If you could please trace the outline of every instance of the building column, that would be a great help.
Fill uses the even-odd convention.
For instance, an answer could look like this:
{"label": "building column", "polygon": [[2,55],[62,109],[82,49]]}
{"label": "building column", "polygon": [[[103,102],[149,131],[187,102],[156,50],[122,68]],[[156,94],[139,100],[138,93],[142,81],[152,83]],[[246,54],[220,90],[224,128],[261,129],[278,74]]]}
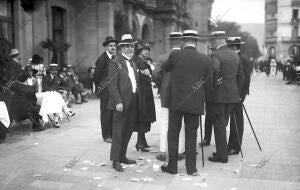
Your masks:
{"label": "building column", "polygon": [[114,0],[97,0],[97,19],[98,27],[97,25],[98,31],[98,40],[97,38],[98,44],[98,53],[102,48],[103,50],[102,43],[105,39],[105,37],[110,36],[114,36]]}

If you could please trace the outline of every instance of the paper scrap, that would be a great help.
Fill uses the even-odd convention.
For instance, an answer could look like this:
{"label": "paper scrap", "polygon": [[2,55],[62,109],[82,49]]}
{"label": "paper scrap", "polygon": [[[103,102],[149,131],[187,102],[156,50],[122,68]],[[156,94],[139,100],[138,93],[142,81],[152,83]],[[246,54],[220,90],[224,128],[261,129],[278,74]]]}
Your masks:
{"label": "paper scrap", "polygon": [[191,181],[193,179],[191,178],[182,178],[182,181]]}
{"label": "paper scrap", "polygon": [[161,166],[157,164],[153,164],[153,170],[155,171],[159,171],[160,167]]}
{"label": "paper scrap", "polygon": [[106,164],[106,162],[101,162],[103,163],[100,163],[96,165],[98,167],[107,165]]}
{"label": "paper scrap", "polygon": [[208,187],[207,183],[195,183],[194,186],[200,186],[202,188]]}
{"label": "paper scrap", "polygon": [[84,163],[86,164],[90,164],[92,162],[88,160],[85,160]]}
{"label": "paper scrap", "polygon": [[34,143],[34,145],[38,145],[40,143],[35,142],[37,143]]}
{"label": "paper scrap", "polygon": [[154,180],[155,179],[148,177],[146,177],[142,179],[144,182],[150,182]]}
{"label": "paper scrap", "polygon": [[63,172],[64,170],[64,172],[71,171],[71,169],[69,168],[64,168]]}
{"label": "paper scrap", "polygon": [[134,172],[138,173],[142,173],[144,171],[142,170],[137,170]]}
{"label": "paper scrap", "polygon": [[103,185],[102,184],[98,184],[97,187],[102,187]]}
{"label": "paper scrap", "polygon": [[84,167],[80,168],[81,170],[86,171],[88,170],[88,167]]}
{"label": "paper scrap", "polygon": [[229,189],[231,190],[238,190],[238,188],[234,187],[234,188]]}
{"label": "paper scrap", "polygon": [[35,174],[32,176],[37,177],[42,177],[42,175],[40,174]]}
{"label": "paper scrap", "polygon": [[135,182],[139,182],[141,180],[138,178],[134,177],[130,179],[130,181]]}
{"label": "paper scrap", "polygon": [[94,180],[99,180],[103,178],[100,177],[94,177]]}

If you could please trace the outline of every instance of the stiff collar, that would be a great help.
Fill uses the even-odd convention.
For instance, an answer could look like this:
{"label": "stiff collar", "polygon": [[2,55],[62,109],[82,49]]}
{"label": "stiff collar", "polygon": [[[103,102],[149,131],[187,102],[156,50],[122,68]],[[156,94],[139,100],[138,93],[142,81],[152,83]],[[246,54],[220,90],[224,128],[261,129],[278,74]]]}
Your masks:
{"label": "stiff collar", "polygon": [[106,53],[110,60],[111,60],[113,55],[111,54],[107,51],[106,52]]}
{"label": "stiff collar", "polygon": [[176,50],[181,50],[181,48],[175,47],[171,49],[173,50],[171,51]]}
{"label": "stiff collar", "polygon": [[130,58],[124,54],[122,52],[122,56],[128,61],[131,59],[132,58]]}

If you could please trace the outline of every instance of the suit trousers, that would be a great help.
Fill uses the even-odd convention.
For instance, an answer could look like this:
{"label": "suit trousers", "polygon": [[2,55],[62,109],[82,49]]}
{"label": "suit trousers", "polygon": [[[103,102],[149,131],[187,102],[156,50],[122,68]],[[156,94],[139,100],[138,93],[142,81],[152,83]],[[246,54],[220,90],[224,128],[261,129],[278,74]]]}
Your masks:
{"label": "suit trousers", "polygon": [[211,111],[211,104],[213,103],[206,101],[205,104],[205,112],[206,110],[205,119],[205,133],[204,140],[205,140],[209,143],[211,142],[212,130],[213,125]]}
{"label": "suit trousers", "polygon": [[177,171],[178,152],[179,136],[180,131],[182,126],[182,118],[184,118],[185,130],[185,149],[186,157],[185,161],[187,173],[190,174],[194,173],[196,169],[196,152],[197,134],[197,130],[199,126],[199,115],[178,111],[173,111],[169,110],[169,120],[168,137],[169,159],[168,168],[173,171]]}
{"label": "suit trousers", "polygon": [[113,115],[113,111],[108,109],[107,107],[108,101],[108,92],[103,91],[103,92],[104,93],[100,94],[100,115],[101,127],[102,135],[103,139],[112,138],[112,125]]}
{"label": "suit trousers", "polygon": [[[233,149],[236,151],[240,151],[241,147],[240,148],[240,143],[241,143],[242,146],[242,141],[244,129],[244,123],[243,110],[242,103],[240,102],[235,104],[231,113],[230,120],[230,132],[228,144],[228,150]],[[234,116],[235,116],[236,124],[235,126]],[[240,142],[238,141],[240,140]]]}
{"label": "suit trousers", "polygon": [[213,121],[215,138],[216,150],[216,154],[218,158],[224,160],[228,160],[227,138],[226,133],[226,127],[228,123],[230,114],[232,110],[234,104],[230,103],[212,103],[212,117]]}
{"label": "suit trousers", "polygon": [[137,99],[137,94],[135,93],[133,94],[132,95],[131,102],[129,107],[127,110],[123,110],[123,112],[113,111],[112,132],[112,140],[110,156],[110,160],[112,161],[116,161],[120,162],[126,158],[127,147],[132,134],[134,129],[137,122],[137,112],[138,108]]}
{"label": "suit trousers", "polygon": [[[164,123],[160,123],[160,152],[167,153],[168,151],[168,142],[167,138],[168,128],[168,121],[167,121],[163,118],[167,118],[168,116],[169,111],[168,108],[163,108],[162,106],[161,111],[161,117],[159,117],[163,119],[160,121]],[[181,154],[185,152],[185,129],[183,126],[180,131],[179,138],[178,154]]]}

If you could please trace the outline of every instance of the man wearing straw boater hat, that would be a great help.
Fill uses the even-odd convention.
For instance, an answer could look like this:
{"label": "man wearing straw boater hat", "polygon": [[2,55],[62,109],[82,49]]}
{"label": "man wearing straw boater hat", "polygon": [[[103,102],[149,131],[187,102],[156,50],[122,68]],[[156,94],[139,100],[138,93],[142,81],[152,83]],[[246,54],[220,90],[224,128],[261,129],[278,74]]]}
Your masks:
{"label": "man wearing straw boater hat", "polygon": [[137,121],[137,109],[138,111],[137,96],[138,85],[137,80],[137,70],[135,65],[131,59],[134,53],[134,41],[131,34],[124,34],[121,39],[119,44],[121,49],[121,55],[116,57],[109,63],[108,68],[108,80],[107,80],[109,96],[108,105],[108,109],[113,110],[112,135],[112,142],[110,156],[110,160],[113,161],[113,168],[119,172],[123,172],[123,167],[122,169],[121,163],[126,164],[136,164],[136,160],[131,160],[126,157],[127,147],[136,123]]}
{"label": "man wearing straw boater hat", "polygon": [[227,47],[226,40],[225,31],[216,31],[211,33],[211,44],[214,51],[213,56],[214,66],[212,98],[211,113],[214,129],[215,138],[216,150],[209,159],[209,161],[214,162],[228,163],[227,141],[226,136],[226,127],[228,123],[230,114],[234,104],[239,102],[239,91],[238,86],[243,83],[243,72],[241,67],[239,67],[239,57],[236,52],[232,50]]}
{"label": "man wearing straw boater hat", "polygon": [[108,74],[108,67],[109,63],[116,54],[116,50],[117,42],[112,36],[108,36],[103,43],[103,47],[104,46],[106,50],[102,54],[97,60],[95,65],[96,65],[95,71],[93,76],[93,80],[97,88],[97,92],[99,93],[100,99],[100,115],[101,127],[102,135],[104,142],[111,143],[112,141],[112,120],[113,114],[112,110],[107,109],[108,98],[109,98],[107,85],[105,82],[107,78]]}
{"label": "man wearing straw boater hat", "polygon": [[168,140],[169,158],[168,166],[161,166],[162,171],[172,174],[176,174],[178,171],[177,167],[178,155],[178,145],[179,133],[182,126],[182,120],[184,117],[186,139],[185,140],[186,165],[187,175],[197,175],[196,160],[196,152],[197,130],[199,126],[199,116],[204,113],[204,94],[203,83],[210,74],[211,59],[207,56],[197,51],[197,41],[200,39],[196,30],[187,30],[183,32],[182,40],[184,49],[175,54],[171,54],[167,61],[164,65],[164,69],[171,72],[169,87],[167,107],[169,108]]}
{"label": "man wearing straw boater hat", "polygon": [[[170,79],[170,72],[166,72],[162,70],[162,66],[167,60],[170,55],[170,54],[166,54],[166,55],[161,56],[158,61],[159,65],[157,68],[159,68],[155,71],[161,73],[162,76],[161,81],[160,91],[161,105],[161,114],[164,115],[159,118],[164,118],[168,117],[167,98],[166,96]],[[161,161],[165,161],[167,157],[168,149],[167,133],[168,129],[168,122],[164,122],[160,127],[161,128],[160,133],[160,154],[157,155],[156,158]],[[171,50],[171,54],[176,54],[177,53],[181,50],[182,43],[181,39],[183,34],[181,33],[183,32],[171,32],[169,35],[170,44]],[[178,156],[178,160],[180,160],[184,159],[185,145],[185,137],[184,128],[182,128],[180,132],[179,139]]]}
{"label": "man wearing straw boater hat", "polygon": [[252,68],[250,59],[245,55],[241,54],[240,49],[241,45],[245,43],[241,41],[241,37],[228,37],[227,40],[227,46],[231,49],[235,51],[240,57],[240,66],[242,66],[245,78],[240,91],[240,100],[239,102],[235,104],[230,117],[230,132],[228,144],[228,155],[238,154],[241,150],[242,141],[244,128],[243,105],[246,95],[250,94],[249,93],[249,90],[251,75]]}

